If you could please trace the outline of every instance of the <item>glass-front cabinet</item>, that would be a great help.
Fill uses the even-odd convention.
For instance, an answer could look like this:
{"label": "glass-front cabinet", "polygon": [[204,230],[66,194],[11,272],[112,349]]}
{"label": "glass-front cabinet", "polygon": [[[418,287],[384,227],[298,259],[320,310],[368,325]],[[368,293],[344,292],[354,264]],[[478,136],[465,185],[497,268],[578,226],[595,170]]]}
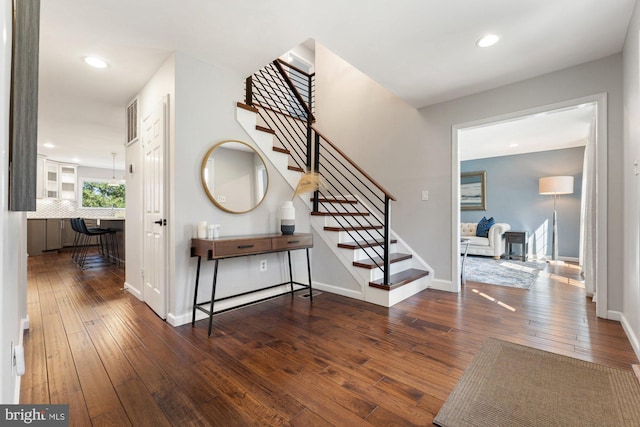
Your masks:
{"label": "glass-front cabinet", "polygon": [[65,164],[39,157],[37,165],[38,169],[37,198],[43,198],[65,200],[76,200],[77,196],[77,166],[72,164]]}

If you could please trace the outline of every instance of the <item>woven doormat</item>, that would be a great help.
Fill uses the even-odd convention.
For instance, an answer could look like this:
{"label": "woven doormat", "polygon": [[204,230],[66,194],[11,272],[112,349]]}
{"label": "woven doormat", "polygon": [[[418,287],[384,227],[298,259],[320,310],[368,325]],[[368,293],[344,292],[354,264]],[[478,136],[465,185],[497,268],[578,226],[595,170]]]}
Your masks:
{"label": "woven doormat", "polygon": [[570,427],[602,426],[640,426],[640,384],[632,371],[625,371],[494,339],[488,338],[435,418],[434,423],[442,427],[485,426],[489,427],[542,426]]}

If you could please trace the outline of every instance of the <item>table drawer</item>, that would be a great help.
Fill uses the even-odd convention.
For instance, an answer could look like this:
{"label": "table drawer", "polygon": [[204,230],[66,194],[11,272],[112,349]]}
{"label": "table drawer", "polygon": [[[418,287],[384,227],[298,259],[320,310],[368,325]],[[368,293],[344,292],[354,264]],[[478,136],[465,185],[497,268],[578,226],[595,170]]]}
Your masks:
{"label": "table drawer", "polygon": [[285,236],[277,237],[272,239],[272,250],[284,250],[300,248],[311,247],[313,244],[313,239],[311,233],[306,235],[297,235]]}
{"label": "table drawer", "polygon": [[266,238],[262,239],[249,239],[245,241],[241,240],[226,241],[214,242],[214,251],[213,256],[216,257],[235,256],[244,254],[259,253],[271,250],[271,238]]}
{"label": "table drawer", "polygon": [[517,233],[519,234],[508,234],[506,237],[507,242],[512,243],[525,243],[525,235],[523,234]]}

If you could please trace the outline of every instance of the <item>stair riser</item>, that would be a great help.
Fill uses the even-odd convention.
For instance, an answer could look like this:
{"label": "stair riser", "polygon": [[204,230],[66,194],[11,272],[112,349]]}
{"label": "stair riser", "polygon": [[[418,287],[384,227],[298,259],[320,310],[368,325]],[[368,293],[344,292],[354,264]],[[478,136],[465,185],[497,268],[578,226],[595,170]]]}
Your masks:
{"label": "stair riser", "polygon": [[[357,211],[358,207],[357,204],[343,203],[334,203],[331,205],[328,202],[322,203],[318,206],[320,212],[340,212]],[[361,210],[363,208],[359,208]]]}
{"label": "stair riser", "polygon": [[[395,274],[412,267],[412,260],[405,260],[397,262],[390,264],[390,274]],[[370,271],[370,277],[369,281],[372,281],[380,279],[383,277],[383,273],[381,269],[376,268],[371,270]]]}
{"label": "stair riser", "polygon": [[338,238],[340,243],[350,243],[356,241],[370,240],[374,240],[381,241],[382,237],[378,230],[360,230],[356,231],[350,231],[349,233],[345,231],[332,232],[338,234]]}
{"label": "stair riser", "polygon": [[[383,246],[372,247],[363,249],[359,249],[353,250],[353,260],[355,261],[363,259],[366,259],[379,256],[382,257],[383,251]],[[396,245],[392,244],[390,247],[390,253],[396,252]]]}
{"label": "stair riser", "polygon": [[[371,217],[353,216],[355,217],[344,215],[346,216],[325,216],[325,225],[332,227],[347,227],[351,226],[353,227],[372,226],[370,225],[376,226],[380,224],[373,222]],[[368,223],[371,222],[371,224]]]}

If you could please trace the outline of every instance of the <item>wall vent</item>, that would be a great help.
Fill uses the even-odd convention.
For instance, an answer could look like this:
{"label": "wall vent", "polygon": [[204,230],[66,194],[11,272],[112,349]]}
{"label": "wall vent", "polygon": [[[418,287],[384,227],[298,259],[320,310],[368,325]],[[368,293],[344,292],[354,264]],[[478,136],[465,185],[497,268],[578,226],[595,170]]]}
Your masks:
{"label": "wall vent", "polygon": [[126,115],[127,137],[127,144],[131,144],[138,140],[138,134],[139,136],[138,127],[138,99],[136,98],[127,106]]}

